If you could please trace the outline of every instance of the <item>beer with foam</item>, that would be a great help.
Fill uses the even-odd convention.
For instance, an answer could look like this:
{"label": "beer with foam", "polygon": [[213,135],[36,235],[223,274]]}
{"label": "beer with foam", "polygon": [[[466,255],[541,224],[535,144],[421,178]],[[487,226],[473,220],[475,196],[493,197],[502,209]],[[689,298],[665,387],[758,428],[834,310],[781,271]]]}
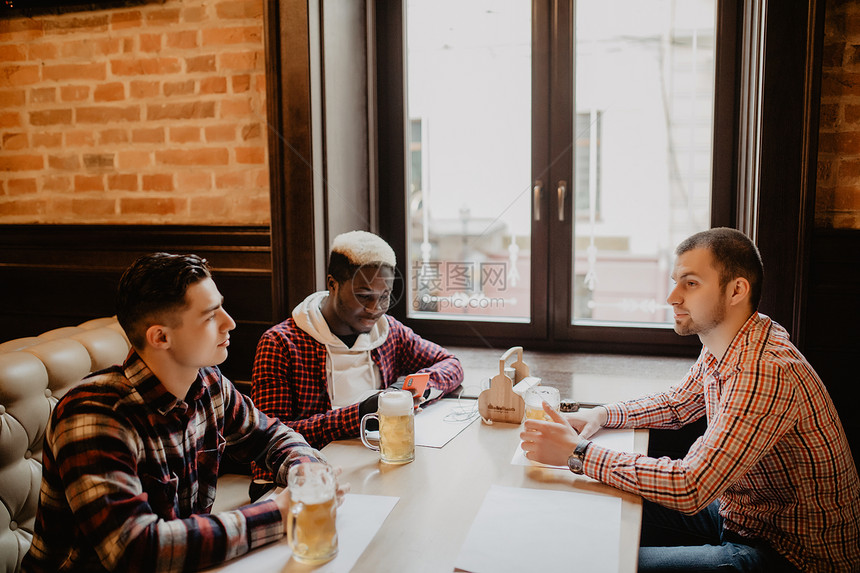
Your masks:
{"label": "beer with foam", "polygon": [[288,476],[288,486],[291,497],[290,515],[287,524],[288,542],[296,560],[308,564],[319,564],[331,560],[338,552],[338,539],[336,527],[336,481],[330,466],[319,463],[306,463],[291,467]]}
{"label": "beer with foam", "polygon": [[[413,461],[415,453],[414,410],[412,394],[406,391],[392,390],[380,393],[378,400],[378,409],[376,414],[366,414],[362,420],[360,436],[364,444],[371,449],[380,451],[382,461],[391,464],[403,464]],[[368,442],[366,435],[366,420],[374,418],[378,419],[379,425],[379,446],[373,445]]]}

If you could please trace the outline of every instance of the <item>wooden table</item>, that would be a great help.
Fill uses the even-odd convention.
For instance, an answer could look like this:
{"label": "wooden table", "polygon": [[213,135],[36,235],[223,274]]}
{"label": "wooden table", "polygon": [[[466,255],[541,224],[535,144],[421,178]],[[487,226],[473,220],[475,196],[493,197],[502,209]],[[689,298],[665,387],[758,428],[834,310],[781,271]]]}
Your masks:
{"label": "wooden table", "polygon": [[[583,492],[622,498],[622,521],[618,552],[621,572],[636,572],[641,514],[641,498],[601,484],[589,478],[556,469],[512,465],[511,458],[519,442],[520,425],[500,424],[486,425],[478,419],[443,448],[417,447],[415,460],[408,464],[396,466],[379,463],[379,454],[364,447],[359,440],[335,441],[322,450],[331,463],[344,469],[339,481],[350,483],[352,493],[394,496],[401,498],[352,570],[358,572],[434,572],[453,571],[456,559],[490,485]],[[648,431],[636,431],[634,450],[643,453],[647,450]]]}

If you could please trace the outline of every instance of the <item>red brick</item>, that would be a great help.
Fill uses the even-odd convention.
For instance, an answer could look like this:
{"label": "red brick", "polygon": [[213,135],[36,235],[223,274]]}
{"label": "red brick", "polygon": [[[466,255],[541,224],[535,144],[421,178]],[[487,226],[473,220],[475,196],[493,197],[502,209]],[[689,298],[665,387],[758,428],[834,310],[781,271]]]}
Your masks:
{"label": "red brick", "polygon": [[193,49],[199,46],[198,37],[198,30],[183,30],[181,31],[169,33],[165,35],[165,43],[167,47],[175,49]]}
{"label": "red brick", "polygon": [[838,125],[840,105],[836,104],[822,104],[820,107],[820,112],[819,127],[822,129],[833,129]]}
{"label": "red brick", "polygon": [[211,221],[213,217],[222,218],[227,218],[231,213],[231,203],[227,197],[223,195],[205,195],[207,196],[193,197],[190,198],[190,209],[196,218],[206,221]]}
{"label": "red brick", "polygon": [[262,135],[262,126],[258,123],[253,123],[242,126],[241,133],[241,139],[244,141],[252,140],[256,139],[260,139]]}
{"label": "red brick", "polygon": [[117,153],[116,165],[119,170],[131,170],[152,166],[152,160],[151,153],[147,151],[141,151],[133,150],[131,151],[121,151]]}
{"label": "red brick", "polygon": [[840,180],[860,178],[860,160],[855,159],[853,160],[843,160],[838,163],[838,177]]}
{"label": "red brick", "polygon": [[9,87],[14,87],[30,85],[37,83],[41,79],[39,66],[33,65],[14,65],[10,66],[4,66],[2,75],[0,73],[0,88]]}
{"label": "red brick", "polygon": [[144,174],[142,177],[142,185],[141,187],[143,191],[174,191],[173,174]]}
{"label": "red brick", "polygon": [[239,26],[235,27],[208,29],[202,31],[202,43],[205,46],[220,45],[227,45],[248,43],[261,44],[263,35],[262,27],[258,26]]}
{"label": "red brick", "polygon": [[258,0],[249,1],[247,0],[227,0],[216,4],[216,13],[219,18],[226,19],[257,19],[262,17],[263,12],[262,1]]}
{"label": "red brick", "polygon": [[135,11],[123,11],[112,13],[110,16],[110,22],[112,30],[116,30],[140,27],[142,22],[142,16],[140,11],[135,10]]}
{"label": "red brick", "polygon": [[191,143],[200,141],[200,127],[182,126],[180,127],[170,127],[170,141],[176,143]]}
{"label": "red brick", "polygon": [[71,211],[74,215],[90,217],[100,217],[116,215],[116,199],[109,198],[76,197],[71,199]]}
{"label": "red brick", "polygon": [[26,178],[22,179],[10,179],[7,183],[7,190],[9,195],[19,195],[36,193],[37,189],[37,180],[34,178]]}
{"label": "red brick", "polygon": [[145,15],[146,24],[155,26],[158,25],[175,24],[179,22],[180,10],[176,8],[165,8],[147,12]]}
{"label": "red brick", "polygon": [[113,83],[101,84],[96,87],[93,93],[93,98],[95,102],[99,102],[120,101],[125,99],[125,88],[124,84],[117,82],[111,82]]}
{"label": "red brick", "polygon": [[34,87],[29,90],[29,100],[31,104],[52,103],[56,101],[57,91],[56,87],[40,87],[38,88]]}
{"label": "red brick", "polygon": [[158,57],[154,58],[113,59],[110,63],[112,74],[120,76],[151,75],[157,75],[176,74],[181,72],[181,60],[170,57]]}
{"label": "red brick", "polygon": [[242,164],[261,164],[265,162],[265,148],[261,147],[249,147],[247,148],[236,148],[235,150],[237,163]]}
{"label": "red brick", "polygon": [[0,108],[18,107],[22,107],[26,104],[27,98],[27,91],[24,89],[6,89],[4,90],[0,90]]}
{"label": "red brick", "polygon": [[141,117],[141,112],[140,107],[136,106],[118,107],[112,107],[102,106],[77,108],[76,113],[76,122],[81,123],[105,123],[129,121],[134,122],[139,121]]}
{"label": "red brick", "polygon": [[161,83],[157,81],[132,81],[130,84],[130,97],[141,99],[151,98],[160,95]]}
{"label": "red brick", "polygon": [[193,95],[195,91],[195,86],[196,82],[193,80],[184,80],[186,81],[174,82],[165,82],[163,86],[163,94],[168,97],[180,95]]}
{"label": "red brick", "polygon": [[138,38],[141,52],[154,53],[158,52],[162,49],[163,35],[159,33],[153,33],[151,34],[140,34]]}
{"label": "red brick", "polygon": [[244,74],[242,75],[233,76],[231,80],[232,84],[232,89],[233,93],[242,93],[247,92],[250,88],[251,79],[250,75]]}
{"label": "red brick", "polygon": [[2,202],[2,211],[5,216],[37,216],[42,215],[46,212],[48,205],[48,200],[41,198],[21,198],[14,201]]}
{"label": "red brick", "polygon": [[229,153],[227,149],[223,148],[197,149],[190,150],[174,149],[155,151],[156,163],[164,165],[213,166],[229,164]]}
{"label": "red brick", "polygon": [[236,137],[236,125],[232,124],[222,125],[207,126],[205,129],[205,133],[206,141],[213,142],[234,141]]}
{"label": "red brick", "polygon": [[69,192],[72,188],[72,181],[71,177],[64,175],[47,175],[42,178],[42,190],[49,192]]}
{"label": "red brick", "polygon": [[38,170],[44,168],[44,161],[42,155],[27,155],[29,154],[16,155],[4,154],[0,154],[0,172],[5,171],[21,171]]}
{"label": "red brick", "polygon": [[97,62],[86,64],[65,64],[45,65],[42,69],[42,78],[46,81],[58,81],[63,82],[88,80],[105,81],[107,72],[105,62]]}
{"label": "red brick", "polygon": [[253,106],[250,98],[240,98],[228,99],[224,98],[220,103],[220,108],[221,110],[220,117],[224,119],[231,118],[246,118],[253,115]]}
{"label": "red brick", "polygon": [[74,188],[76,192],[97,191],[105,191],[104,182],[104,177],[101,175],[76,175],[74,179]]}
{"label": "red brick", "polygon": [[90,171],[103,170],[112,170],[114,167],[114,162],[115,156],[111,153],[85,153],[83,156],[83,162],[86,169]]}
{"label": "red brick", "polygon": [[264,59],[262,51],[258,50],[232,53],[223,53],[219,55],[219,69],[224,70],[252,70],[263,69],[264,65]]}
{"label": "red brick", "polygon": [[843,132],[836,134],[836,144],[839,152],[844,155],[856,155],[860,154],[860,132],[856,131],[849,132]]}
{"label": "red brick", "polygon": [[76,155],[72,155],[60,156],[48,155],[48,166],[52,169],[71,171],[80,169],[80,158]]}
{"label": "red brick", "polygon": [[227,92],[227,79],[221,76],[211,77],[201,78],[199,81],[199,91],[200,95],[213,94],[222,94]]}
{"label": "red brick", "polygon": [[171,104],[151,104],[147,106],[146,118],[150,121],[161,120],[172,120],[193,119],[210,118],[215,117],[215,102],[210,101],[208,102],[191,102]]}
{"label": "red brick", "polygon": [[139,191],[138,178],[137,174],[125,173],[120,174],[110,174],[107,178],[107,186],[109,190],[126,191]]}
{"label": "red brick", "polygon": [[194,57],[186,58],[186,71],[189,73],[196,73],[215,72],[217,68],[216,63],[216,57],[213,55],[206,55]]}
{"label": "red brick", "polygon": [[29,144],[27,133],[17,133],[11,132],[2,134],[2,149],[4,152],[13,151],[20,151],[28,148]]}
{"label": "red brick", "polygon": [[0,45],[0,62],[27,61],[27,51],[24,45],[7,44],[5,45]]}
{"label": "red brick", "polygon": [[21,18],[17,19],[0,20],[0,41],[7,42],[28,41],[32,41],[43,36],[44,32],[43,22],[34,18]]}
{"label": "red brick", "polygon": [[243,189],[247,187],[248,183],[247,171],[244,170],[225,173],[220,173],[215,176],[215,189]]}
{"label": "red brick", "polygon": [[128,131],[124,129],[110,129],[99,132],[99,143],[103,145],[110,144],[127,143],[129,139]]}
{"label": "red brick", "polygon": [[184,192],[206,191],[212,189],[212,176],[210,172],[197,170],[186,171],[180,171],[176,173],[176,186],[179,191]]}
{"label": "red brick", "polygon": [[20,127],[22,125],[21,114],[17,112],[4,112],[0,111],[0,128],[4,128],[4,129]]}
{"label": "red brick", "polygon": [[119,199],[119,209],[121,214],[156,215],[171,215],[186,212],[188,201],[186,198],[135,197],[127,197]]}
{"label": "red brick", "polygon": [[90,130],[78,130],[67,132],[64,137],[64,144],[68,147],[91,147],[95,145],[95,133]]}
{"label": "red brick", "polygon": [[40,42],[36,43],[28,43],[28,59],[31,61],[44,62],[56,59],[59,52],[57,44],[50,42]]}
{"label": "red brick", "polygon": [[144,128],[133,129],[131,135],[131,139],[133,143],[163,143],[165,140],[164,127],[158,127],[148,128],[142,127]]}
{"label": "red brick", "polygon": [[65,59],[80,60],[94,60],[103,58],[105,56],[116,54],[121,51],[121,39],[117,38],[90,37],[85,39],[64,42],[60,48],[60,56]]}
{"label": "red brick", "polygon": [[189,7],[183,6],[181,16],[181,20],[186,23],[195,23],[207,20],[206,8],[203,6],[191,6]]}
{"label": "red brick", "polygon": [[106,31],[108,24],[108,15],[96,13],[92,15],[88,14],[81,16],[52,18],[44,20],[44,28],[46,32],[67,33],[72,33],[85,32],[89,34]]}
{"label": "red brick", "polygon": [[89,98],[90,88],[84,85],[75,85],[71,86],[62,86],[60,89],[61,100],[65,102],[75,102],[84,101]]}
{"label": "red brick", "polygon": [[53,148],[62,146],[63,142],[63,135],[60,133],[39,131],[32,134],[32,148]]}

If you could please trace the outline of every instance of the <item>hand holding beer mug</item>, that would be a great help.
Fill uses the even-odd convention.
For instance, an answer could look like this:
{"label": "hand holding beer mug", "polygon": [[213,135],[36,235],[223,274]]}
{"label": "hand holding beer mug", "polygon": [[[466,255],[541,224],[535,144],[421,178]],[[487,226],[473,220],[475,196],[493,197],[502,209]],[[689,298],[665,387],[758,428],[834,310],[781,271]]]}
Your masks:
{"label": "hand holding beer mug", "polygon": [[[366,414],[361,420],[360,437],[365,446],[381,453],[381,459],[384,463],[395,464],[404,464],[414,460],[415,443],[414,430],[414,411],[412,394],[408,391],[396,390],[387,390],[379,394],[377,413]],[[379,424],[379,446],[373,445],[367,440],[366,431],[366,424],[369,419],[377,419]]]}
{"label": "hand holding beer mug", "polygon": [[291,498],[291,505],[286,525],[288,542],[295,558],[300,562],[308,564],[320,564],[332,559],[338,552],[338,538],[336,529],[337,485],[335,475],[331,467],[323,463],[300,463],[290,467],[288,475],[288,488]]}
{"label": "hand holding beer mug", "polygon": [[560,404],[560,394],[557,388],[537,385],[539,386],[533,386],[527,390],[524,397],[525,401],[525,418],[547,421],[551,421],[544,411],[542,404],[545,400],[554,410],[558,411]]}

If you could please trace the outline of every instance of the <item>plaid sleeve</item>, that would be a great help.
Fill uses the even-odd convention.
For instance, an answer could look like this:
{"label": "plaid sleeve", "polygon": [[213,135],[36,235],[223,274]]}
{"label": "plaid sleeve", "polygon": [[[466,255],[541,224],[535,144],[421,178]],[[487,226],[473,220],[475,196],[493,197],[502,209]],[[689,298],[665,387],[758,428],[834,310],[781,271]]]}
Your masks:
{"label": "plaid sleeve", "polygon": [[460,361],[452,354],[440,346],[419,336],[415,332],[392,317],[385,315],[389,323],[389,336],[387,341],[376,351],[379,365],[388,386],[399,377],[410,374],[426,372],[430,373],[429,385],[447,393],[457,388],[463,380],[463,370]]}
{"label": "plaid sleeve", "polygon": [[[326,385],[325,368],[326,352],[324,347],[292,324],[292,318],[266,332],[258,343],[252,376],[252,399],[257,408],[267,415],[276,418],[303,436],[312,447],[321,448],[331,441],[357,435],[359,423],[357,404],[332,411]],[[274,481],[274,475],[270,468],[255,463],[253,479]]]}

